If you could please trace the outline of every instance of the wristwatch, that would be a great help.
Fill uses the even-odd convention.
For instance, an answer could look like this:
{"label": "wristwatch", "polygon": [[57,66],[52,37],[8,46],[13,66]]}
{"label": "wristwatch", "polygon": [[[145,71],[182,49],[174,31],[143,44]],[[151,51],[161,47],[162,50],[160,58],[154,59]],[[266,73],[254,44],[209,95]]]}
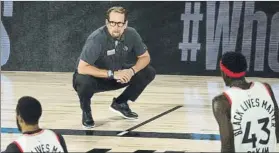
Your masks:
{"label": "wristwatch", "polygon": [[108,70],[108,78],[110,79],[114,79],[114,74],[112,70]]}

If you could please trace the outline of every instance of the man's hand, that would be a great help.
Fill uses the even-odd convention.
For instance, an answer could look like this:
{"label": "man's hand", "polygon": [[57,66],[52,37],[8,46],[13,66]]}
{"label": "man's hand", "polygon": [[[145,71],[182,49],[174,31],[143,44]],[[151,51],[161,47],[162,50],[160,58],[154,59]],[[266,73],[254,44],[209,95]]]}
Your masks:
{"label": "man's hand", "polygon": [[122,83],[128,83],[130,80],[134,75],[134,73],[132,69],[126,69],[122,70],[119,70],[114,72],[114,79],[118,81],[117,82],[124,84]]}

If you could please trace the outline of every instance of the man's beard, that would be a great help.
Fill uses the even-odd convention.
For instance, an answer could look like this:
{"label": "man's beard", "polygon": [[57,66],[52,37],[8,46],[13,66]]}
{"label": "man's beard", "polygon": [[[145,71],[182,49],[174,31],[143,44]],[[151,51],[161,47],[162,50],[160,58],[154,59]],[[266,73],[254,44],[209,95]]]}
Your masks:
{"label": "man's beard", "polygon": [[22,132],[22,129],[18,121],[18,119],[16,119],[17,126],[19,131]]}
{"label": "man's beard", "polygon": [[120,32],[112,32],[112,37],[115,38],[120,38],[121,36]]}

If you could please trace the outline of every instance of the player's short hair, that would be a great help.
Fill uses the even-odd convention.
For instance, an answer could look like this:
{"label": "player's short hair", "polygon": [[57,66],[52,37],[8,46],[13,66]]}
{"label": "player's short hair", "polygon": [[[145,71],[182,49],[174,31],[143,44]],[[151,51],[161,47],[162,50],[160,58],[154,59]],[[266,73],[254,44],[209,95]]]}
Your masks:
{"label": "player's short hair", "polygon": [[109,16],[111,12],[115,12],[119,13],[124,14],[124,21],[128,20],[127,19],[128,13],[126,9],[124,7],[120,6],[114,6],[110,8],[109,8],[106,13],[106,19],[110,20],[109,19]]}
{"label": "player's short hair", "polygon": [[17,115],[21,115],[20,116],[24,121],[26,124],[33,125],[38,124],[39,118],[41,117],[42,113],[42,108],[40,102],[36,99],[30,96],[22,96],[18,101],[17,108],[16,106],[16,111]]}
{"label": "player's short hair", "polygon": [[240,78],[245,76],[247,68],[247,63],[246,59],[244,55],[238,52],[233,52],[232,51],[224,53],[221,59],[220,64],[221,69],[228,77],[235,78]]}

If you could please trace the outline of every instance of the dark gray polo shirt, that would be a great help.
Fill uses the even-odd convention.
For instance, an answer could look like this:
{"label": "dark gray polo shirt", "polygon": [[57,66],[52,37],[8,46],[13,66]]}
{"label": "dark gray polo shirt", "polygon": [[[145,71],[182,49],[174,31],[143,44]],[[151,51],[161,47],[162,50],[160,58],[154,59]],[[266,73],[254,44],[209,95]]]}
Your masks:
{"label": "dark gray polo shirt", "polygon": [[127,68],[127,64],[128,56],[134,55],[134,57],[141,55],[147,50],[146,46],[143,42],[140,36],[135,29],[131,27],[127,27],[124,32],[120,40],[113,39],[110,35],[106,26],[103,26],[93,32],[87,39],[80,56],[77,60],[81,59],[89,64],[101,69],[113,70],[113,71],[125,68]]}

